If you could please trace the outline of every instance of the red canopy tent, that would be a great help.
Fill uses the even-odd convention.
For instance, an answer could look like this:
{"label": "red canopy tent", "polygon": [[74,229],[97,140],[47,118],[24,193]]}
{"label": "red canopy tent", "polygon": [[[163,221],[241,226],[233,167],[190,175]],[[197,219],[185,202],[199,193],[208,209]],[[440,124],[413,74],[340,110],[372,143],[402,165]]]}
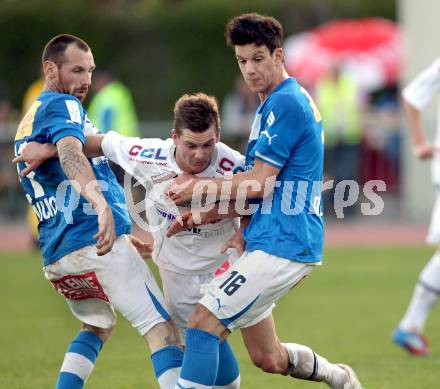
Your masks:
{"label": "red canopy tent", "polygon": [[332,21],[309,31],[291,36],[285,43],[285,63],[287,71],[305,85],[311,86],[321,77],[325,75],[334,64],[342,65],[345,71],[351,73],[365,90],[373,90],[389,84],[395,84],[399,78],[402,66],[403,54],[402,34],[397,24],[391,21],[380,18],[367,18],[365,19],[344,19]]}

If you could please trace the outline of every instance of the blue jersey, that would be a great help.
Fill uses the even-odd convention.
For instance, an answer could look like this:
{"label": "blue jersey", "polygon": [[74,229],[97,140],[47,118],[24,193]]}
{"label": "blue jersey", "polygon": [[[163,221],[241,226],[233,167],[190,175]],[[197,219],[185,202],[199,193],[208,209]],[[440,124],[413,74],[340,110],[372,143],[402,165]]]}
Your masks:
{"label": "blue jersey", "polygon": [[[39,222],[39,242],[45,266],[78,249],[95,243],[93,236],[98,232],[98,225],[96,213],[82,196],[77,193],[70,184],[61,167],[58,159],[50,159],[26,177],[20,179],[28,200],[37,215]],[[87,118],[84,110],[78,99],[70,95],[46,91],[41,94],[31,107],[23,119],[18,128],[15,140],[15,154],[18,155],[27,142],[34,141],[54,144],[65,136],[72,136],[85,143],[85,131],[97,131]],[[113,212],[117,236],[131,231],[131,223],[126,209],[123,188],[118,184],[106,158],[102,157],[90,160],[95,177],[100,181],[101,190]],[[19,163],[18,167],[19,171],[25,168],[25,163]]]}
{"label": "blue jersey", "polygon": [[279,169],[273,195],[263,200],[253,201],[258,207],[244,233],[247,251],[261,250],[267,253],[296,261],[309,263],[321,261],[322,256],[324,233],[321,205],[322,176],[323,172],[323,132],[321,116],[309,94],[292,77],[280,83],[267,99],[259,106],[253,124],[246,155],[246,168],[251,169],[256,158]]}

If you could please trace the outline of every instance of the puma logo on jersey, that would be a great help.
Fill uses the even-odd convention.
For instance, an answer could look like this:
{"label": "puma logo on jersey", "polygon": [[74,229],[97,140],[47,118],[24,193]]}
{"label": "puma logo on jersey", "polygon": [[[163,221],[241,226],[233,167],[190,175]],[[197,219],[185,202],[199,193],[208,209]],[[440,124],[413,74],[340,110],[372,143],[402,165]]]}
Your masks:
{"label": "puma logo on jersey", "polygon": [[216,301],[218,305],[218,309],[216,310],[220,311],[221,308],[226,307],[226,305],[222,305],[221,302],[219,298],[216,298]]}
{"label": "puma logo on jersey", "polygon": [[265,135],[268,139],[269,143],[270,146],[272,141],[275,137],[277,137],[278,134],[276,134],[272,136],[270,136],[269,132],[266,130],[264,130],[261,134],[261,135]]}

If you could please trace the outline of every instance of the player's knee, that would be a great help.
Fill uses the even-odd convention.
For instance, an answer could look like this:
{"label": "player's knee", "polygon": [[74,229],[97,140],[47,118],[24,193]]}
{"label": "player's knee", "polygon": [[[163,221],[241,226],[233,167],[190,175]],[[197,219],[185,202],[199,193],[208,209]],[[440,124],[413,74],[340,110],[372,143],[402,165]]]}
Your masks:
{"label": "player's knee", "polygon": [[144,335],[144,339],[145,339],[152,353],[164,347],[171,346],[180,346],[180,340],[177,328],[171,320],[170,321],[162,322],[157,324],[153,327]]}
{"label": "player's knee", "polygon": [[219,320],[211,313],[211,312],[202,305],[198,304],[192,314],[188,320],[187,327],[190,328],[195,328],[210,332],[212,324]]}
{"label": "player's knee", "polygon": [[105,329],[107,328],[101,328],[93,326],[86,324],[83,323],[82,328],[83,330],[92,332],[100,338],[103,343],[107,341],[111,334],[113,330],[113,326],[112,328]]}
{"label": "player's knee", "polygon": [[283,371],[283,370],[279,364],[279,362],[275,355],[270,353],[259,353],[257,354],[251,355],[252,362],[253,362],[255,366],[261,369],[265,372],[270,373],[279,373]]}

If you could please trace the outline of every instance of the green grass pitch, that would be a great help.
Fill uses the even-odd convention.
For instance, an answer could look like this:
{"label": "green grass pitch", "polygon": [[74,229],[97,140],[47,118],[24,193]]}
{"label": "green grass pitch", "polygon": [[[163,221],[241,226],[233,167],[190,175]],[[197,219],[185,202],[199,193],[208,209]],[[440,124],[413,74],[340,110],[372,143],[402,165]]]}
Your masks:
{"label": "green grass pitch", "polygon": [[[432,249],[420,247],[408,248],[390,248],[329,249],[326,253],[324,266],[315,270],[299,287],[280,300],[274,312],[280,340],[307,344],[331,361],[352,364],[366,389],[418,389],[439,387],[440,349],[440,315],[435,310],[429,320],[425,334],[430,338],[432,355],[424,358],[411,357],[390,342],[390,334],[406,308],[418,273],[432,253]],[[41,261],[38,254],[1,254],[0,291],[1,312],[0,329],[0,389],[35,388],[53,388],[66,347],[80,327],[68,310],[63,298],[54,291],[41,272]],[[157,388],[146,347],[143,341],[123,318],[119,318],[118,324],[110,340],[103,349],[94,372],[87,385],[89,389],[113,388],[118,389]],[[230,336],[241,366],[242,387],[272,389],[326,387],[321,385],[263,373],[249,363],[238,332]]]}

